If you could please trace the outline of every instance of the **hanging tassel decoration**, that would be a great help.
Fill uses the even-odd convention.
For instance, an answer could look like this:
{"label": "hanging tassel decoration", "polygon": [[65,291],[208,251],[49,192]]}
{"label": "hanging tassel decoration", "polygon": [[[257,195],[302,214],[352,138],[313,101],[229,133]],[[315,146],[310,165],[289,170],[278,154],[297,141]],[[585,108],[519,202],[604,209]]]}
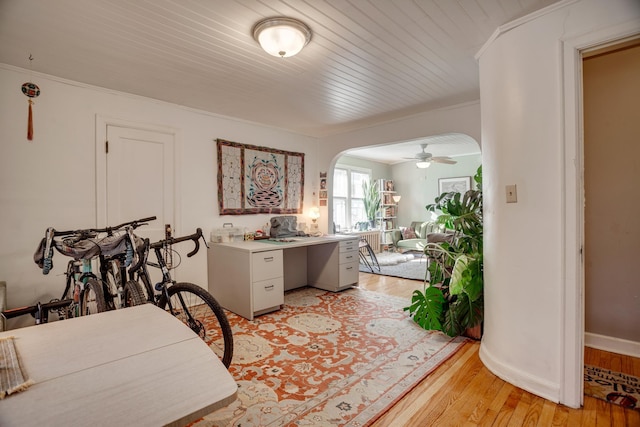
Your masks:
{"label": "hanging tassel decoration", "polygon": [[[24,95],[29,98],[28,115],[27,138],[31,142],[33,139],[33,117],[32,106],[34,103],[33,98],[40,96],[40,89],[36,84],[31,82],[27,82],[22,85],[21,89]],[[29,56],[30,64],[33,59],[32,55]]]}
{"label": "hanging tassel decoration", "polygon": [[33,119],[32,104],[35,102],[31,99],[39,96],[40,90],[36,84],[30,82],[22,84],[22,92],[29,98],[28,120],[27,139],[32,142],[33,138]]}
{"label": "hanging tassel decoration", "polygon": [[32,106],[33,102],[30,98],[29,100],[28,115],[28,122],[27,139],[30,141],[34,140],[33,139],[33,121]]}

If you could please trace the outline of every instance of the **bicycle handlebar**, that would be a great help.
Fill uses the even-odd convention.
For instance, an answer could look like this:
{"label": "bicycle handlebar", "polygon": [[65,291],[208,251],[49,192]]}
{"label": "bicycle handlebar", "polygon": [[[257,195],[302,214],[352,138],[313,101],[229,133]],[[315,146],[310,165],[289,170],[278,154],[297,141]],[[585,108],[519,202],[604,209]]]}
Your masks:
{"label": "bicycle handlebar", "polygon": [[191,257],[196,254],[199,250],[199,240],[201,237],[204,241],[204,237],[201,228],[197,228],[196,232],[193,234],[181,237],[176,238],[174,237],[170,237],[151,244],[150,243],[150,248],[155,249],[164,247],[164,246],[182,242],[189,240],[193,240],[195,247],[192,251],[187,254],[187,257]]}
{"label": "bicycle handlebar", "polygon": [[160,249],[168,245],[182,242],[190,240],[194,242],[195,246],[193,250],[187,254],[187,257],[191,257],[197,253],[200,247],[199,243],[199,239],[202,238],[206,247],[206,242],[201,228],[197,228],[195,233],[193,234],[181,237],[172,237],[158,241],[159,242],[150,243],[149,239],[145,237],[143,245],[138,248],[138,260],[135,265],[132,265],[129,270],[130,274],[135,273],[147,260],[149,249]]}
{"label": "bicycle handlebar", "polygon": [[142,225],[147,225],[145,224],[158,218],[156,216],[152,216],[132,221],[125,222],[116,226],[110,226],[103,228],[93,228],[73,230],[63,231],[58,231],[53,228],[53,236],[64,236],[77,234],[78,235],[84,235],[96,233],[111,233],[120,229],[127,226],[131,226],[134,230],[135,229]]}

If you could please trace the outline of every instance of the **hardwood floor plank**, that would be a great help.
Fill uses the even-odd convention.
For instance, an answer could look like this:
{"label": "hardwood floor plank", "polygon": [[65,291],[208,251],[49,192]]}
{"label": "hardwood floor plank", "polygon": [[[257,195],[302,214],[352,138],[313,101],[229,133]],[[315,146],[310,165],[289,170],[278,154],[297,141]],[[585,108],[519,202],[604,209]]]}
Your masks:
{"label": "hardwood floor plank", "polygon": [[599,427],[611,427],[611,408],[613,405],[605,401],[596,398],[596,408],[595,412],[596,420],[596,425]]}
{"label": "hardwood floor plank", "polygon": [[463,425],[470,427],[479,424],[489,409],[489,405],[498,393],[502,386],[502,381],[496,377],[485,368],[484,367],[483,372],[488,377],[490,382],[485,389],[476,405],[471,412]]}
{"label": "hardwood floor plank", "polygon": [[581,425],[579,424],[569,424],[569,418],[570,414],[569,412],[569,408],[562,406],[556,405],[556,409],[553,418],[552,426],[556,427],[572,425]]}
{"label": "hardwood floor plank", "polygon": [[487,411],[484,417],[480,421],[479,425],[488,426],[492,426],[497,418],[501,410],[505,404],[511,393],[515,388],[514,386],[501,380],[502,386],[495,397],[491,402]]}
{"label": "hardwood floor plank", "polygon": [[630,410],[626,409],[625,412],[626,423],[625,425],[630,427],[633,426],[640,426],[640,411],[636,410]]}
{"label": "hardwood floor plank", "polygon": [[523,426],[525,417],[530,406],[532,399],[532,395],[528,393],[523,392],[520,397],[509,420],[508,425],[515,426]]}
{"label": "hardwood floor plank", "polygon": [[509,426],[509,422],[514,412],[517,405],[523,394],[523,390],[518,388],[514,387],[510,394],[505,403],[499,411],[495,421],[494,420],[493,426],[497,427],[504,426]]}
{"label": "hardwood floor plank", "polygon": [[[401,426],[405,427],[440,426],[536,426],[540,427],[557,426],[567,427],[586,426],[640,427],[640,411],[626,409],[585,395],[583,408],[575,409],[560,405],[527,392],[504,381],[493,374],[483,365],[479,357],[480,342],[471,341],[464,344],[458,352],[442,364],[373,423],[371,427]],[[406,298],[408,304],[414,290],[422,289],[423,283],[418,281],[360,273],[360,288],[391,295]],[[584,363],[640,376],[640,358],[605,352],[585,346]]]}
{"label": "hardwood floor plank", "polygon": [[531,395],[530,403],[529,404],[528,409],[524,415],[522,426],[528,426],[533,427],[537,426],[541,416],[542,416],[542,410],[544,405],[545,399],[540,397]]}
{"label": "hardwood floor plank", "polygon": [[550,401],[543,399],[543,403],[542,410],[540,416],[536,425],[538,427],[542,427],[553,426],[554,414],[558,405]]}

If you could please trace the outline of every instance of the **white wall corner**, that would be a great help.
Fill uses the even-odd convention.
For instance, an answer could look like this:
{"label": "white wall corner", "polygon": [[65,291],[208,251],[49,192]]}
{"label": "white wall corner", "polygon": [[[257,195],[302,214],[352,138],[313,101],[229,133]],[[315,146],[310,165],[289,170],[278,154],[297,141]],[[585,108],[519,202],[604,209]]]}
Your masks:
{"label": "white wall corner", "polygon": [[481,360],[489,370],[503,380],[526,391],[556,403],[560,403],[560,384],[548,381],[544,381],[512,366],[504,363],[495,357],[487,348],[484,341],[480,348],[479,355]]}

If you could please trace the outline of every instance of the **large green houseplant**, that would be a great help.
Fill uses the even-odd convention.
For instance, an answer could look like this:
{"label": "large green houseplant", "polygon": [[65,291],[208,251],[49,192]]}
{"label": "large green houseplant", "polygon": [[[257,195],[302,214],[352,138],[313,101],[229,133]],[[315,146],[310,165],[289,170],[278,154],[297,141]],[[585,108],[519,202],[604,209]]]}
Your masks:
{"label": "large green houseplant", "polygon": [[441,212],[437,222],[445,225],[446,229],[453,230],[453,236],[450,242],[428,243],[425,248],[425,253],[429,259],[429,281],[425,281],[424,289],[414,291],[410,307],[404,308],[422,328],[433,330],[440,330],[451,336],[463,335],[468,330],[481,325],[484,307],[483,290],[483,234],[482,211],[482,169],[480,165],[474,177],[478,190],[470,190],[463,194],[454,192],[442,194],[435,199],[435,203],[426,206],[427,211]]}
{"label": "large green houseplant", "polygon": [[374,227],[376,218],[376,214],[379,209],[380,203],[380,195],[378,187],[375,181],[363,181],[364,206],[366,215],[369,222],[370,228]]}

